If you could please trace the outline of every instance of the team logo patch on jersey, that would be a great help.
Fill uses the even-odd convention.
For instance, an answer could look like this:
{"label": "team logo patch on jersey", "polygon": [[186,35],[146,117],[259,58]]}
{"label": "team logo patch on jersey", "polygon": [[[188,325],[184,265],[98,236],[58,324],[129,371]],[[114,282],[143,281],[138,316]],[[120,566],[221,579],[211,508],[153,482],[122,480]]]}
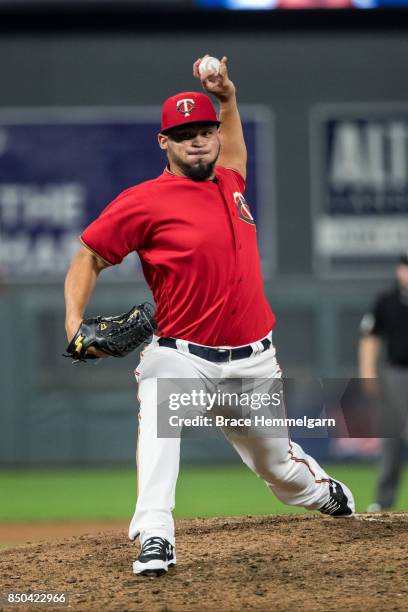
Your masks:
{"label": "team logo patch on jersey", "polygon": [[190,116],[193,111],[195,108],[195,103],[193,99],[182,99],[177,102],[177,110],[186,117]]}
{"label": "team logo patch on jersey", "polygon": [[237,206],[238,210],[238,215],[240,219],[250,224],[255,226],[255,222],[250,211],[249,206],[244,197],[240,192],[234,192],[234,200]]}

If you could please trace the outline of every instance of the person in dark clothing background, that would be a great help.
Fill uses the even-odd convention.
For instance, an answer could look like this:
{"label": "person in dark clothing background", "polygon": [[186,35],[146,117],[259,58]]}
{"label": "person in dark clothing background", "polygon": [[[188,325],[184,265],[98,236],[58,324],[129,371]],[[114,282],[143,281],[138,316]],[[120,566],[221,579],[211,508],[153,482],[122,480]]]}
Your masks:
{"label": "person in dark clothing background", "polygon": [[[408,253],[401,256],[395,270],[396,284],[389,290],[380,294],[377,298],[371,311],[365,314],[360,325],[361,338],[359,344],[359,374],[365,391],[369,396],[381,398],[382,426],[381,430],[382,444],[377,481],[377,486],[375,502],[368,507],[367,511],[376,512],[392,508],[395,502],[403,464],[404,434],[408,413]],[[380,365],[380,354],[382,346],[385,350],[384,363]]]}

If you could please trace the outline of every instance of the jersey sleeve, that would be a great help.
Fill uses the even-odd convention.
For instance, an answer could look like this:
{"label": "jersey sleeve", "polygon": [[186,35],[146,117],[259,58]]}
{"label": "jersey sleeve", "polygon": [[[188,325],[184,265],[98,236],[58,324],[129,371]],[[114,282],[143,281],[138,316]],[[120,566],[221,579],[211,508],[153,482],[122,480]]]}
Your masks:
{"label": "jersey sleeve", "polygon": [[122,193],[105,208],[97,219],[92,222],[83,232],[80,239],[85,245],[112,265],[119,264],[131,252],[141,249],[148,239],[150,224],[147,208],[133,190],[129,189]]}
{"label": "jersey sleeve", "polygon": [[230,179],[235,185],[238,191],[243,195],[244,195],[246,187],[246,182],[242,175],[236,170],[232,168],[228,168],[219,166],[218,169],[220,169],[223,173],[227,174]]}
{"label": "jersey sleeve", "polygon": [[363,317],[360,325],[360,329],[361,335],[366,336],[370,335],[381,336],[385,333],[384,306],[384,299],[382,295],[374,304],[371,310],[366,313]]}

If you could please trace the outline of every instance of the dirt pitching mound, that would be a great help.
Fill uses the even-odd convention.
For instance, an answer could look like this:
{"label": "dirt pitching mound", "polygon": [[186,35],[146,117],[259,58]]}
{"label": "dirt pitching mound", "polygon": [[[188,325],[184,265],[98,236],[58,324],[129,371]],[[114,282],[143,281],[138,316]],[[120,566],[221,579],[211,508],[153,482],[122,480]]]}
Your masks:
{"label": "dirt pitching mound", "polygon": [[[361,515],[353,519],[335,519],[315,515],[246,517],[185,520],[177,522],[177,566],[161,578],[146,578],[133,576],[131,569],[138,547],[128,541],[124,532],[102,532],[96,535],[83,535],[55,542],[21,546],[0,552],[0,591],[67,591],[69,595],[69,609],[123,612],[137,610],[169,612],[215,610],[266,610],[291,611],[299,609],[325,611],[408,610],[408,514],[383,514],[379,515]],[[63,610],[68,608],[25,605],[11,608],[4,606],[3,610]]]}

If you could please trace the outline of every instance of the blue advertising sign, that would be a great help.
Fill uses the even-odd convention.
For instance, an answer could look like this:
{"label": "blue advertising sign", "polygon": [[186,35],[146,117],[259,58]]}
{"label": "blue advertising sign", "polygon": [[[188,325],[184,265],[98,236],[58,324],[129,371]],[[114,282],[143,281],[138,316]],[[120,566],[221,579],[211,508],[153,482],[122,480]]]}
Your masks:
{"label": "blue advertising sign", "polygon": [[372,275],[379,274],[403,252],[408,249],[408,105],[359,105],[340,104],[320,106],[313,111],[311,124],[312,206],[314,214],[314,250],[316,271],[323,274]]}
{"label": "blue advertising sign", "polygon": [[[158,175],[165,169],[166,159],[157,143],[160,109],[152,107],[135,109],[118,108],[104,111],[99,109],[43,109],[0,112],[0,274],[11,281],[38,278],[59,278],[65,273],[73,254],[78,247],[78,235],[121,191]],[[265,148],[261,138],[271,118],[256,108],[243,109],[244,127],[249,154],[247,200],[256,219],[262,216],[265,199],[271,207],[268,179],[272,170],[265,167]],[[133,253],[114,271],[122,278],[128,276],[133,279],[138,268],[138,258]],[[267,247],[265,254],[266,259],[270,259]]]}

